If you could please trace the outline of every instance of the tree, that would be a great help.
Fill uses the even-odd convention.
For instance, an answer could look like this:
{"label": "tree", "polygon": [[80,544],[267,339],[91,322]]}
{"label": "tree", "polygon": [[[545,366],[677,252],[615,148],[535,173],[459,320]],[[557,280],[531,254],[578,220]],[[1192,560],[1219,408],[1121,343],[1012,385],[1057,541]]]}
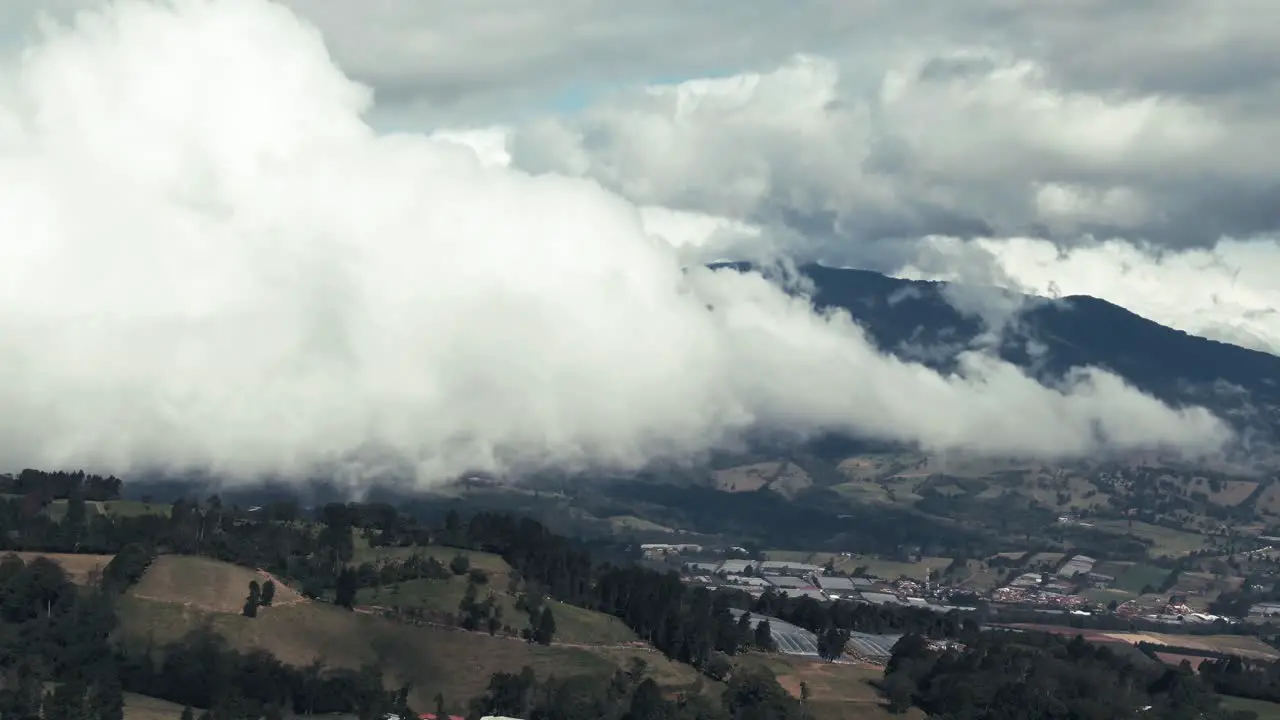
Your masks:
{"label": "tree", "polygon": [[882,686],[888,701],[888,710],[894,714],[903,714],[911,707],[915,687],[910,678],[904,673],[893,673],[885,676]]}
{"label": "tree", "polygon": [[459,553],[450,561],[449,567],[455,576],[466,575],[470,567],[470,562],[469,557],[463,554]]}
{"label": "tree", "polygon": [[751,620],[751,615],[747,612],[743,612],[738,618],[735,628],[738,636],[738,645],[743,646],[750,644],[753,638]]}
{"label": "tree", "polygon": [[80,484],[76,484],[72,489],[68,498],[67,511],[64,517],[64,523],[74,528],[81,528],[87,522],[87,506],[83,488]]}
{"label": "tree", "polygon": [[350,568],[344,568],[338,575],[335,593],[335,604],[348,609],[352,609],[355,602],[358,586],[358,577],[354,569]]}
{"label": "tree", "polygon": [[556,625],[550,606],[545,606],[542,610],[539,620],[533,635],[534,641],[542,645],[550,645],[556,631]]}
{"label": "tree", "polygon": [[629,659],[626,673],[633,683],[639,683],[645,676],[648,670],[648,663],[643,657],[634,656]]}
{"label": "tree", "polygon": [[264,606],[271,606],[274,598],[275,590],[275,583],[270,579],[266,580],[261,589],[260,604]]}
{"label": "tree", "polygon": [[59,685],[50,693],[46,694],[44,702],[44,720],[79,720],[86,717],[86,696],[88,689],[83,681],[75,678]]}
{"label": "tree", "polygon": [[89,716],[99,720],[124,720],[124,703],[123,690],[119,676],[118,671],[113,667],[100,678],[93,686],[89,694],[88,701]]}
{"label": "tree", "polygon": [[663,697],[660,689],[654,680],[646,677],[639,685],[632,696],[629,709],[625,716],[625,720],[664,720],[670,715],[669,704]]}
{"label": "tree", "polygon": [[732,671],[732,663],[726,655],[719,652],[711,654],[702,668],[703,673],[714,680],[724,680]]}
{"label": "tree", "polygon": [[446,542],[457,542],[461,539],[460,522],[458,513],[451,509],[446,514],[444,526],[444,534]]}
{"label": "tree", "polygon": [[468,583],[458,607],[459,611],[459,622],[464,629],[473,631],[479,629],[487,614],[483,605],[477,601],[478,593],[477,586],[473,583]]}
{"label": "tree", "polygon": [[766,652],[770,652],[775,651],[776,647],[772,634],[769,620],[765,619],[757,623],[754,630],[754,635],[753,644],[759,649]]}
{"label": "tree", "polygon": [[793,720],[799,717],[798,703],[779,685],[775,677],[767,671],[761,669],[743,670],[734,673],[723,696],[724,708],[731,718],[758,718],[772,720]]}
{"label": "tree", "polygon": [[833,661],[842,656],[850,636],[848,631],[832,625],[819,635],[817,644],[820,657],[828,661]]}
{"label": "tree", "polygon": [[257,614],[257,609],[260,603],[260,587],[256,580],[249,581],[248,594],[244,604],[242,612],[245,617],[254,618]]}
{"label": "tree", "polygon": [[181,716],[181,720],[195,720],[195,716],[193,711],[190,706],[186,706],[183,710]]}
{"label": "tree", "polygon": [[493,636],[502,628],[502,621],[503,609],[501,605],[491,604],[491,608],[487,622],[487,628],[490,635]]}

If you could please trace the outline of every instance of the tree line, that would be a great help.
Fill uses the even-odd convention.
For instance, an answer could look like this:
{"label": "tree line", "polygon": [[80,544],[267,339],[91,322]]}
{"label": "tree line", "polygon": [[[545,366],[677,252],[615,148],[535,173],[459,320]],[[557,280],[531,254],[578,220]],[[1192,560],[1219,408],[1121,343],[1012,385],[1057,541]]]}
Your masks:
{"label": "tree line", "polygon": [[82,470],[71,472],[48,472],[31,469],[24,469],[16,475],[0,474],[0,494],[23,496],[34,495],[37,500],[44,502],[55,500],[109,501],[119,499],[123,484],[119,478],[86,473]]}
{"label": "tree line", "polygon": [[1119,717],[1141,717],[1168,720],[1245,720],[1254,714],[1223,709],[1211,683],[1197,676],[1189,666],[1170,667],[1130,649],[1114,650],[1110,646],[1086,643],[1081,637],[1068,638],[1040,633],[986,632],[965,634],[962,645],[940,647],[918,634],[905,635],[895,646],[881,685],[893,712],[904,712],[913,705],[934,716],[958,720],[1018,720],[1029,718],[1072,720],[1109,720]]}
{"label": "tree line", "polygon": [[626,670],[619,669],[610,676],[583,676],[537,678],[528,666],[519,673],[500,672],[493,675],[484,694],[471,702],[468,718],[473,719],[488,715],[547,720],[801,720],[805,717],[800,704],[765,670],[741,670],[728,679],[725,689],[716,697],[697,688],[669,698],[648,674],[644,661],[634,659]]}

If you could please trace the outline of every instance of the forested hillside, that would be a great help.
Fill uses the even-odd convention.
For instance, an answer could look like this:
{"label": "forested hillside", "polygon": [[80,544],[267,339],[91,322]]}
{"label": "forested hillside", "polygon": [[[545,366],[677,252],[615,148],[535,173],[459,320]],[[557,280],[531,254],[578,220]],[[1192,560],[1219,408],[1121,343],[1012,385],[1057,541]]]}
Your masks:
{"label": "forested hillside", "polygon": [[[128,693],[166,700],[212,718],[279,717],[286,713],[350,712],[364,718],[436,708],[548,718],[772,718],[800,720],[809,710],[760,665],[737,662],[744,653],[773,653],[771,634],[746,621],[753,612],[815,631],[825,662],[840,661],[850,631],[906,633],[884,675],[885,700],[898,711],[913,706],[952,717],[1106,717],[1105,708],[1151,706],[1150,717],[1225,717],[1216,690],[1266,699],[1280,695],[1276,669],[1235,659],[1201,676],[1145,661],[1141,653],[1124,654],[1038,634],[992,633],[973,620],[917,608],[836,602],[690,587],[673,574],[595,560],[584,546],[526,518],[494,513],[447,517],[430,527],[385,505],[332,504],[317,510],[313,518],[288,502],[247,512],[213,498],[180,501],[133,514],[94,514],[68,508],[58,519],[22,498],[0,499],[0,553],[16,550],[0,559],[0,631],[3,636],[1,710],[8,718],[122,718]],[[424,700],[404,678],[403,667],[383,667],[380,656],[355,666],[321,657],[312,662],[284,659],[245,638],[269,636],[287,614],[309,602],[325,612],[295,618],[366,617],[360,622],[402,624],[401,637],[441,624],[442,618],[368,615],[357,600],[364,588],[456,578],[469,588],[451,621],[455,631],[497,638],[514,625],[527,647],[572,648],[557,641],[557,619],[578,611],[616,617],[640,640],[702,678],[676,689],[656,657],[574,670],[568,655],[541,671],[514,667],[496,671],[472,696],[450,696],[444,686]],[[243,594],[202,610],[189,600],[203,584],[218,590],[243,585]],[[63,565],[68,557],[109,558],[105,565],[71,579]],[[502,593],[510,593],[524,617],[495,617]],[[211,618],[191,627],[170,625],[175,601],[181,617]],[[229,617],[254,634],[224,635],[228,622]],[[171,638],[157,633],[163,627],[187,627]],[[608,648],[588,649],[587,656],[610,657]],[[497,571],[505,588],[485,587]],[[366,639],[383,631],[365,624]]]}

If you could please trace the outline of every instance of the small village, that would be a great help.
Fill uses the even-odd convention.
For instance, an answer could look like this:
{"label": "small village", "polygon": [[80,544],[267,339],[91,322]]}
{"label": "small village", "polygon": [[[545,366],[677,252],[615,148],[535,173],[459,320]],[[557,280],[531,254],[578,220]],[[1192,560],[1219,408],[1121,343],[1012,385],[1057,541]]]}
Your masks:
{"label": "small village", "polygon": [[[947,580],[939,570],[925,569],[923,578],[878,576],[871,572],[844,572],[831,561],[824,565],[789,560],[747,559],[744,548],[712,548],[691,544],[647,544],[640,547],[647,562],[679,569],[684,583],[709,588],[737,588],[755,597],[771,592],[789,597],[806,597],[818,602],[846,601],[884,605],[912,606],[940,613],[975,611],[982,605],[989,620],[1005,613],[1033,613],[1047,620],[1056,615],[1112,615],[1119,618],[1140,619],[1167,627],[1170,633],[1194,624],[1241,623],[1242,619],[1207,613],[1199,601],[1193,605],[1185,592],[1169,591],[1156,602],[1145,596],[1143,601],[1103,602],[1090,597],[1090,591],[1107,590],[1116,582],[1116,577],[1097,571],[1098,560],[1081,554],[1066,555],[1052,568],[1009,573],[1004,580],[983,591]],[[886,660],[898,636],[865,636],[855,633],[850,642],[850,654],[857,659],[875,662]],[[771,622],[780,652],[801,655],[816,655],[816,648],[804,639],[806,632],[775,620]],[[1251,617],[1280,615],[1280,603],[1264,603],[1251,608]]]}

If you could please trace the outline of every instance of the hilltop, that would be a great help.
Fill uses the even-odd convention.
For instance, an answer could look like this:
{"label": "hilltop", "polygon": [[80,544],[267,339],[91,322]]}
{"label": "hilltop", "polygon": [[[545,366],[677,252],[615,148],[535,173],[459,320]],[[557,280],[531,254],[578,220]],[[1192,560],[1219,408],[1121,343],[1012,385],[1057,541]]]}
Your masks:
{"label": "hilltop", "polygon": [[264,571],[241,567],[199,556],[160,555],[151,565],[141,579],[129,592],[130,596],[142,600],[181,605],[192,609],[217,613],[241,613],[249,582],[275,581],[275,595],[273,607],[277,609],[306,601],[300,594]]}
{"label": "hilltop", "polygon": [[[411,684],[410,703],[415,707],[434,707],[434,696],[440,692],[461,711],[464,701],[483,692],[493,672],[518,672],[527,665],[539,675],[607,675],[628,665],[634,657],[647,661],[654,679],[670,689],[690,688],[698,678],[694,669],[670,661],[648,648],[621,645],[635,637],[623,628],[620,642],[599,641],[581,628],[596,624],[612,628],[614,619],[556,603],[555,612],[564,614],[570,628],[580,628],[576,637],[547,646],[448,627],[420,627],[385,618],[369,608],[358,608],[353,612],[322,601],[310,601],[277,580],[277,602],[250,619],[240,614],[249,580],[264,581],[264,573],[202,557],[161,555],[120,602],[120,639],[132,647],[159,647],[201,627],[211,628],[238,650],[264,649],[287,664],[301,668],[321,659],[328,667],[356,669],[377,662],[393,685]],[[478,566],[507,567],[497,556],[472,552]],[[409,581],[408,589],[398,592],[393,584],[380,592],[410,598],[416,581]]]}

